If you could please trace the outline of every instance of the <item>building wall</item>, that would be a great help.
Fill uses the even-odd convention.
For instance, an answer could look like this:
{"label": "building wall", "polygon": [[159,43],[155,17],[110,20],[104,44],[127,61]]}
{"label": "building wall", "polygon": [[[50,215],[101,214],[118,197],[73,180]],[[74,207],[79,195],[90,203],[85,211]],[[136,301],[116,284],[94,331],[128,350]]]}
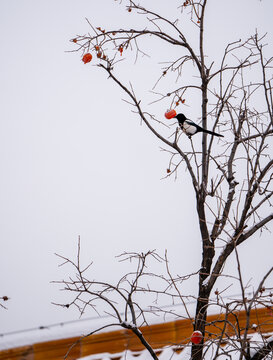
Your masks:
{"label": "building wall", "polygon": [[[129,330],[124,330],[115,331],[98,334],[86,337],[78,337],[37,343],[22,347],[0,351],[0,360],[63,360],[67,354],[66,360],[74,360],[87,355],[96,354],[107,352],[112,353],[119,353],[125,350],[139,351],[143,350],[143,346],[136,336]],[[142,327],[141,330],[144,336],[154,349],[159,349],[169,345],[177,345],[182,346],[188,343],[193,330],[192,320],[181,320]],[[217,315],[207,317],[206,338],[217,338],[224,330],[223,343],[225,338],[237,334],[239,330],[243,332],[246,322],[246,313],[242,310],[241,312],[229,314],[225,320],[225,314]],[[269,332],[273,332],[273,319],[272,312],[266,308],[253,309],[250,315],[250,326],[257,325],[249,331],[253,332],[257,331],[264,334]],[[225,322],[227,324],[224,329]]]}

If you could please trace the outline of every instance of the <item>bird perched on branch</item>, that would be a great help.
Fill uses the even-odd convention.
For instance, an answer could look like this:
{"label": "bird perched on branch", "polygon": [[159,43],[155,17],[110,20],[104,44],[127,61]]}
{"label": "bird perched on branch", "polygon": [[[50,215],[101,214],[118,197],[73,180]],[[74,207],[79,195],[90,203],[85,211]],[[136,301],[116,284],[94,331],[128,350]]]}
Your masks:
{"label": "bird perched on branch", "polygon": [[223,135],[216,133],[212,131],[207,130],[198,125],[192,121],[186,118],[187,117],[183,114],[177,114],[175,117],[178,121],[180,127],[186,134],[190,139],[191,137],[191,136],[199,132],[202,132],[213,135],[213,136],[224,137]]}

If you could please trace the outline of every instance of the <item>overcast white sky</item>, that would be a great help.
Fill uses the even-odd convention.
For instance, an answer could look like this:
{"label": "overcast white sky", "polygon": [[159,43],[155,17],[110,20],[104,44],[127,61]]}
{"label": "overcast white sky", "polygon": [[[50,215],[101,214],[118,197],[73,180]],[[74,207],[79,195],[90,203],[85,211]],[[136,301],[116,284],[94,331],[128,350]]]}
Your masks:
{"label": "overcast white sky", "polygon": [[[200,238],[194,210],[194,195],[185,190],[189,184],[187,174],[182,172],[178,180],[162,180],[168,164],[168,156],[160,151],[160,144],[139,121],[122,100],[123,96],[100,69],[82,63],[80,53],[66,53],[73,48],[69,39],[89,31],[85,16],[94,24],[105,28],[131,26],[133,15],[125,11],[124,4],[110,0],[93,1],[85,0],[0,0],[1,63],[0,82],[0,164],[1,168],[0,187],[0,296],[7,295],[12,299],[6,303],[8,310],[0,309],[0,333],[79,318],[77,311],[57,308],[50,303],[65,301],[65,296],[50,281],[60,279],[64,274],[54,253],[59,253],[69,257],[76,256],[77,236],[81,236],[84,260],[94,260],[94,276],[113,281],[128,268],[125,264],[116,264],[114,257],[124,251],[144,251],[156,248],[162,255],[166,247],[175,273],[183,274],[198,270],[200,263]],[[253,34],[256,28],[263,33],[268,32],[268,52],[272,55],[272,0],[230,0],[213,0],[208,10],[209,51],[216,55],[227,43]],[[271,266],[273,246],[270,233],[261,238],[252,239],[241,251],[244,272],[247,280],[257,274],[258,278]],[[132,66],[127,68],[124,76],[134,80],[138,91],[152,72],[154,57],[143,61],[144,66],[136,71]],[[171,18],[179,17],[178,1],[144,1]],[[188,110],[191,115],[197,115],[199,111],[190,101]],[[185,293],[196,290],[193,282],[185,287]],[[161,49],[155,47],[150,55],[156,55],[159,60]],[[166,109],[160,107],[157,112],[163,116]],[[133,24],[141,28],[139,17]],[[258,264],[252,261],[256,258],[264,259]],[[140,93],[145,102],[146,92]],[[236,286],[229,291],[237,292]]]}

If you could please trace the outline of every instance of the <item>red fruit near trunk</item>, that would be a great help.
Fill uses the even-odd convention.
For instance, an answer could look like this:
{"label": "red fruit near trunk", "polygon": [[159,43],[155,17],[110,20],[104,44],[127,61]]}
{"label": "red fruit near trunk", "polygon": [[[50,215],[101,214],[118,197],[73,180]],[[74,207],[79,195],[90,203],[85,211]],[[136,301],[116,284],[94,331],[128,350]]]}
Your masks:
{"label": "red fruit near trunk", "polygon": [[202,341],[203,337],[201,332],[199,331],[194,331],[191,336],[191,339],[190,339],[192,343],[197,344],[198,344]]}

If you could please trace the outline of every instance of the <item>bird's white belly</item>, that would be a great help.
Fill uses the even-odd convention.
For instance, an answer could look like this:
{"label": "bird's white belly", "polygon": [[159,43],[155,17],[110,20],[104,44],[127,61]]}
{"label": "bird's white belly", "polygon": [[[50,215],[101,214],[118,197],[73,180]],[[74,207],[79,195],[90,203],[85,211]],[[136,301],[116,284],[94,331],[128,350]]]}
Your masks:
{"label": "bird's white belly", "polygon": [[184,121],[183,127],[183,131],[187,134],[192,135],[196,133],[196,127],[192,125],[188,124],[185,122]]}

